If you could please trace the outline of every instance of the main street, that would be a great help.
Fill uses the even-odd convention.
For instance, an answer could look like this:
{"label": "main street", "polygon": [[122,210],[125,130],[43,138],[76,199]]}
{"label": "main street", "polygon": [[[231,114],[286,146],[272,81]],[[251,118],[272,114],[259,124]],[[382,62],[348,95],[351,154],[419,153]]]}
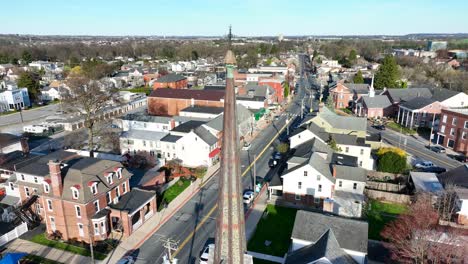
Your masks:
{"label": "main street", "polygon": [[[170,238],[179,242],[176,258],[179,259],[179,263],[195,263],[204,247],[209,242],[213,243],[217,212],[216,208],[218,185],[218,173],[211,180],[207,182],[199,192],[190,200],[154,234],[145,241],[132,255],[137,256],[137,263],[161,263],[166,251],[160,238]],[[268,162],[274,150],[276,145],[280,143],[278,138],[286,129],[286,123],[289,115],[294,116],[289,119],[290,124],[294,123],[295,116],[300,116],[301,106],[301,101],[305,94],[303,88],[299,88],[297,94],[287,110],[288,115],[284,114],[266,128],[251,142],[251,148],[247,151],[241,150],[241,168],[243,179],[243,185],[244,189],[251,189],[253,185],[253,162],[255,161],[256,176],[265,177],[269,171]]]}

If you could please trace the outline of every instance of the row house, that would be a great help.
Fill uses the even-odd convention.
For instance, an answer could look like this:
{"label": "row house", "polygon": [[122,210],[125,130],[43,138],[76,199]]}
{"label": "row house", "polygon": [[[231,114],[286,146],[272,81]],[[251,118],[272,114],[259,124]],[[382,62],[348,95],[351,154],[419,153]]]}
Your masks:
{"label": "row house", "polygon": [[334,108],[337,109],[352,107],[354,107],[355,103],[364,95],[369,94],[369,84],[364,84],[344,83],[338,82],[336,86],[330,89],[330,96],[332,96],[334,104]]}
{"label": "row house", "polygon": [[468,156],[468,108],[461,108],[453,109],[442,109],[441,114],[441,118],[439,126],[439,130],[437,132],[437,143],[452,149],[455,151],[463,153]]}

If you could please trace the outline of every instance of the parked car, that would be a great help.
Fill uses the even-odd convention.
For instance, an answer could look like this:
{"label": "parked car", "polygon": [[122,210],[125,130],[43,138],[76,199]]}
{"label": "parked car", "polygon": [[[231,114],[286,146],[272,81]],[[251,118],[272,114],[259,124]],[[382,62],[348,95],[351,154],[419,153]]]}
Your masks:
{"label": "parked car", "polygon": [[273,120],[278,121],[280,117],[278,115],[273,118],[275,119]]}
{"label": "parked car", "polygon": [[442,173],[448,171],[445,168],[436,166],[432,166],[434,167],[430,167],[422,169],[423,172]]}
{"label": "parked car", "polygon": [[279,152],[275,151],[272,156],[273,156],[273,159],[276,160],[280,160],[282,158],[282,154]]}
{"label": "parked car", "polygon": [[210,250],[214,250],[215,244],[210,244],[204,248],[200,257],[200,264],[207,264],[209,259],[209,254]]}
{"label": "parked car", "polygon": [[461,154],[459,155],[447,155],[451,158],[460,162],[464,163],[468,161],[468,159],[465,155]]}
{"label": "parked car", "polygon": [[372,127],[378,130],[385,130],[386,129],[384,125],[373,125]]}
{"label": "parked car", "polygon": [[249,191],[245,191],[243,197],[243,202],[246,204],[250,204],[253,200],[254,196],[254,192],[251,190],[247,190]]}
{"label": "parked car", "polygon": [[445,148],[444,148],[440,146],[431,146],[430,149],[431,150],[437,153],[444,153],[446,152]]}
{"label": "parked car", "polygon": [[272,160],[271,158],[268,162],[269,167],[271,168],[275,167],[278,163],[278,162],[277,160],[272,158]]}
{"label": "parked car", "polygon": [[419,169],[423,169],[427,168],[434,167],[434,164],[432,162],[428,161],[425,161],[417,163],[414,167]]}
{"label": "parked car", "polygon": [[242,150],[249,150],[251,146],[251,144],[246,142],[245,142],[242,148]]}
{"label": "parked car", "polygon": [[117,264],[131,264],[135,263],[135,261],[134,257],[130,256],[125,256],[127,257],[124,257],[117,262]]}

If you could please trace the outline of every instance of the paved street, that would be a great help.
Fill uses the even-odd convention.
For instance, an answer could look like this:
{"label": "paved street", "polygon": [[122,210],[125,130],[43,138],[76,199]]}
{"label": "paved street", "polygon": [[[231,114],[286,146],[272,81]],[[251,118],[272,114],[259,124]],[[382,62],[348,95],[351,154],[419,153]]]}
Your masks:
{"label": "paved street", "polygon": [[[55,115],[58,110],[60,106],[59,104],[53,104],[42,107],[34,109],[22,111],[20,115],[20,112],[7,115],[0,116],[0,132],[18,134],[22,133],[23,129],[22,129],[24,125],[36,124],[40,123],[45,120],[47,116]],[[23,118],[23,124],[21,121],[21,114]]]}

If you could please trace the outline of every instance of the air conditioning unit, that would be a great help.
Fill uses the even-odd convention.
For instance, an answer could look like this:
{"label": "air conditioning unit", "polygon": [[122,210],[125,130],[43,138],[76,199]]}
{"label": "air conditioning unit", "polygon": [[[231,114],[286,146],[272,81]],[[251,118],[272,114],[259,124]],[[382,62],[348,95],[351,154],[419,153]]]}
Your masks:
{"label": "air conditioning unit", "polygon": [[115,197],[113,200],[113,203],[116,204],[119,202],[119,197]]}

